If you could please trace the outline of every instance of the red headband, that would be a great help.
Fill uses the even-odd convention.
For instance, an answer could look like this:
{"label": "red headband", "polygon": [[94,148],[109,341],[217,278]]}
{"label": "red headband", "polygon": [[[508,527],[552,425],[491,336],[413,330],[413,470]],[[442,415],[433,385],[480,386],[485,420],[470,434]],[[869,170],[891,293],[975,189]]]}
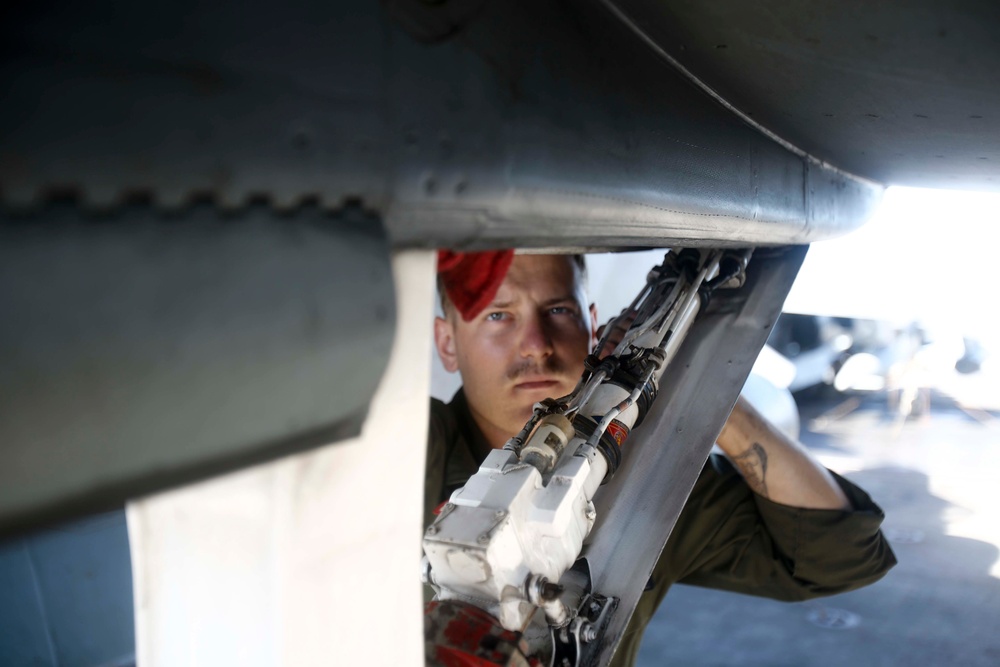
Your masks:
{"label": "red headband", "polygon": [[514,255],[513,250],[494,251],[467,253],[439,250],[438,255],[438,272],[441,277],[447,297],[458,310],[464,320],[469,321],[481,312],[494,298],[505,277]]}

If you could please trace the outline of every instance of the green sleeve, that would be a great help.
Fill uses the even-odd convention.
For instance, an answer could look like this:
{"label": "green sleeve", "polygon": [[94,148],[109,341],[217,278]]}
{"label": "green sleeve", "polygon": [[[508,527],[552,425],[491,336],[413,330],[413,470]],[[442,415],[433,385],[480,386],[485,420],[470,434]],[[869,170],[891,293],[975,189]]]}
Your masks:
{"label": "green sleeve", "polygon": [[852,503],[852,510],[809,510],[777,504],[752,492],[732,465],[723,456],[713,456],[699,477],[643,593],[611,664],[617,667],[634,664],[643,631],[672,584],[678,582],[789,601],[803,600],[853,590],[878,580],[897,562],[879,527],[885,515],[864,491],[834,473],[836,480]]}
{"label": "green sleeve", "polygon": [[852,590],[879,580],[897,562],[880,529],[884,514],[864,491],[834,473],[834,477],[852,503],[852,510],[816,510],[797,508],[775,503],[752,492],[724,457],[714,457],[700,477],[654,572],[654,583],[674,581],[788,601],[798,601]]}

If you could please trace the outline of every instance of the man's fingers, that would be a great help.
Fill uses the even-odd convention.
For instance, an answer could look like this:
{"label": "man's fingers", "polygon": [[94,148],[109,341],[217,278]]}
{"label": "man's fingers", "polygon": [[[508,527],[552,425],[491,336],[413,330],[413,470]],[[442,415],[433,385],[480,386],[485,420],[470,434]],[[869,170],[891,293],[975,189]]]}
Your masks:
{"label": "man's fingers", "polygon": [[608,324],[614,322],[614,326],[607,334],[607,340],[599,352],[598,357],[602,358],[612,353],[623,339],[628,330],[634,322],[637,314],[633,309],[624,313],[610,322],[600,327],[597,332],[598,339],[602,339],[605,335]]}

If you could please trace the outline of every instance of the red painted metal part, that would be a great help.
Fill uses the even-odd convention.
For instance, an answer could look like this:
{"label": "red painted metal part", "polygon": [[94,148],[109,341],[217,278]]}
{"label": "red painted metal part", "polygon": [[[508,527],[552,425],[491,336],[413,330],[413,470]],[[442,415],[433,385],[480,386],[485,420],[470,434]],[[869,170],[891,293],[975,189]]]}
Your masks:
{"label": "red painted metal part", "polygon": [[527,656],[527,646],[519,633],[504,629],[497,620],[482,610],[469,604],[449,600],[428,602],[425,608],[425,655],[427,664],[443,667],[535,667],[541,663]]}

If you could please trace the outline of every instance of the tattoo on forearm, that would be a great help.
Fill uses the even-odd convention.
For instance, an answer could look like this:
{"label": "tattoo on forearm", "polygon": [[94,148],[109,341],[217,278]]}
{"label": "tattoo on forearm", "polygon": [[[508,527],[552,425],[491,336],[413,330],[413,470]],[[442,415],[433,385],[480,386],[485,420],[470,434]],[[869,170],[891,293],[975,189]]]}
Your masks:
{"label": "tattoo on forearm", "polygon": [[752,490],[764,497],[769,497],[765,477],[767,470],[767,453],[763,446],[758,443],[754,442],[750,448],[743,453],[732,458],[733,463],[739,468],[745,480]]}

